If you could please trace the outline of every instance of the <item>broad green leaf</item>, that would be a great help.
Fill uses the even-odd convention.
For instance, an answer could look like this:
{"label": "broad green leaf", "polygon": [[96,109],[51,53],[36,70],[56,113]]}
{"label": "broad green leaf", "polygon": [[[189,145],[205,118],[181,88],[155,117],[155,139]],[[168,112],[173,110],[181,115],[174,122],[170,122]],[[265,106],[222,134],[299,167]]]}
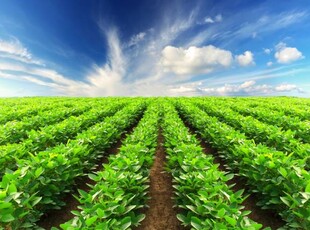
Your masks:
{"label": "broad green leaf", "polygon": [[104,211],[105,210],[103,210],[100,208],[99,207],[96,211],[99,218],[103,218],[107,216],[106,215]]}
{"label": "broad green leaf", "polygon": [[305,189],[305,193],[306,192],[310,193],[310,182],[309,182]]}
{"label": "broad green leaf", "polygon": [[42,197],[36,197],[32,202],[32,206],[34,206],[39,203],[42,199]]}
{"label": "broad green leaf", "polygon": [[40,167],[36,169],[35,174],[36,179],[37,178],[41,175],[44,170],[42,167]]}
{"label": "broad green leaf", "polygon": [[225,214],[226,212],[224,208],[223,208],[219,210],[217,214],[219,218],[222,218]]}
{"label": "broad green leaf", "polygon": [[85,222],[87,226],[91,226],[97,219],[98,217],[97,216],[93,216],[93,217],[87,219]]}
{"label": "broad green leaf", "polygon": [[0,199],[2,199],[6,197],[7,196],[6,191],[0,191]]}
{"label": "broad green leaf", "polygon": [[15,184],[10,184],[8,190],[9,193],[13,193],[17,192],[17,188],[16,188]]}
{"label": "broad green leaf", "polygon": [[291,205],[289,199],[288,201],[287,197],[280,197],[280,198],[284,204],[285,203],[289,208],[290,206]]}
{"label": "broad green leaf", "polygon": [[7,223],[13,221],[14,221],[15,218],[10,214],[6,214],[4,215],[0,218],[1,223],[2,222]]}
{"label": "broad green leaf", "polygon": [[131,222],[131,217],[128,216],[128,217],[123,218],[120,223],[121,225],[121,230],[125,230],[129,228],[130,227],[132,223]]}
{"label": "broad green leaf", "polygon": [[185,216],[181,214],[177,214],[177,219],[181,221],[183,223],[187,223],[188,222],[186,217]]}
{"label": "broad green leaf", "polygon": [[223,217],[225,218],[225,219],[230,225],[235,226],[236,226],[237,222],[238,221],[233,218],[228,216]]}
{"label": "broad green leaf", "polygon": [[194,216],[192,217],[191,218],[191,224],[195,229],[199,230],[203,229],[203,227],[200,219]]}
{"label": "broad green leaf", "polygon": [[278,169],[282,176],[285,177],[287,176],[287,172],[286,169],[285,169],[282,167],[281,167]]}
{"label": "broad green leaf", "polygon": [[225,176],[228,181],[232,179],[234,176],[234,175],[235,174],[231,173],[226,175]]}

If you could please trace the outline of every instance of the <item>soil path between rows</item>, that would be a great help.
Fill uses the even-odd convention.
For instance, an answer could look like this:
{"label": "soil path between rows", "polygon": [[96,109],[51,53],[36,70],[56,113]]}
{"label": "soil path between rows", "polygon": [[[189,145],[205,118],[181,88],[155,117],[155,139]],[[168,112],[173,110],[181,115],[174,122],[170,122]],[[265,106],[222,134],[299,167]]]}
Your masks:
{"label": "soil path between rows", "polygon": [[172,180],[171,175],[164,170],[165,162],[166,161],[165,152],[163,145],[164,138],[160,130],[158,137],[158,145],[156,150],[154,163],[151,169],[150,176],[150,185],[149,194],[151,198],[148,203],[149,208],[145,212],[146,218],[142,221],[140,226],[135,229],[140,230],[178,230],[185,229],[181,226],[181,222],[176,218],[177,212],[173,207],[174,203],[172,199],[174,195],[173,193]]}

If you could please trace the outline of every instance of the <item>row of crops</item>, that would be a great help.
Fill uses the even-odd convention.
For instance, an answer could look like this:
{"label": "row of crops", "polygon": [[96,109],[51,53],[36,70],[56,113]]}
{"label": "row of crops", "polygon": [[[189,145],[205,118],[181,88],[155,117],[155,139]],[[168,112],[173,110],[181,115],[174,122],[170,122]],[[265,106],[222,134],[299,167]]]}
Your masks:
{"label": "row of crops", "polygon": [[[270,210],[278,214],[285,223],[282,229],[310,229],[310,100],[294,98],[118,98],[22,98],[0,99],[0,229],[40,229],[38,223],[47,213],[65,206],[67,194],[73,193],[79,204],[79,210],[71,210],[75,217],[53,228],[66,230],[81,229],[135,229],[145,217],[142,210],[147,206],[150,174],[158,145],[164,145],[166,157],[165,168],[167,173],[171,174],[174,191],[174,201],[179,211],[177,217],[183,226],[193,229],[271,229],[250,217],[251,210],[244,209],[243,203],[247,196],[244,189],[257,196],[257,208]],[[80,189],[74,194],[78,179],[89,176],[92,182],[88,191]],[[236,175],[246,182],[241,190],[236,191],[229,182]],[[123,134],[129,131],[133,127],[133,132],[127,133],[118,152],[110,155],[110,150]],[[216,155],[205,154],[200,141],[208,142],[216,152]],[[214,159],[219,156],[227,166],[224,171]],[[95,170],[103,157],[107,159],[99,171]],[[163,143],[158,143],[159,132],[165,137]],[[193,131],[199,134],[199,140]],[[195,129],[190,131],[188,125]]]}

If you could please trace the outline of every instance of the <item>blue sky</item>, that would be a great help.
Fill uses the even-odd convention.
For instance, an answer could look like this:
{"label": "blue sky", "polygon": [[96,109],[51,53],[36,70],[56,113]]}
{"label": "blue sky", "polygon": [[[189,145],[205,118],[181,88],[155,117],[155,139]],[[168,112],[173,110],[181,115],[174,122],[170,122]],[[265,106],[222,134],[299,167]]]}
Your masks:
{"label": "blue sky", "polygon": [[176,0],[172,1],[158,0],[151,1],[125,0],[98,1],[66,0],[24,1],[2,0],[0,10],[0,97],[23,96],[52,96],[56,95],[77,96],[184,96],[212,95],[280,95],[310,97],[310,5],[308,0],[294,0],[280,1],[276,0],[260,1],[249,0],[219,1]]}

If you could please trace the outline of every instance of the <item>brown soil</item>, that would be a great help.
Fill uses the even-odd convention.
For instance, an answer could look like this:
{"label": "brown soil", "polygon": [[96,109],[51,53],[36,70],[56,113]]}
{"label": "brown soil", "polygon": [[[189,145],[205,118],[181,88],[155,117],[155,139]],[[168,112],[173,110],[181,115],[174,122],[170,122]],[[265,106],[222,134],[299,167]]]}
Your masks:
{"label": "brown soil", "polygon": [[[46,213],[41,218],[37,223],[37,225],[45,229],[50,229],[53,227],[59,227],[59,225],[64,223],[68,221],[75,216],[70,212],[74,210],[79,210],[78,207],[80,204],[77,199],[75,199],[73,195],[79,196],[78,189],[85,190],[87,193],[90,189],[89,185],[93,185],[96,183],[87,176],[82,176],[84,177],[77,178],[75,187],[72,193],[66,195],[63,200],[67,204],[59,210],[51,210]],[[129,128],[122,134],[120,139],[109,149],[102,153],[102,157],[92,171],[94,172],[99,171],[103,168],[103,164],[108,163],[108,156],[113,154],[117,154],[122,144],[122,140],[126,139],[126,135],[131,133],[138,122],[134,122],[136,123]]]}
{"label": "brown soil", "polygon": [[[250,190],[246,184],[245,178],[240,177],[235,174],[234,178],[227,182],[228,185],[235,184],[231,189],[235,192],[241,189],[244,189],[244,195],[249,194],[242,204],[245,208],[242,210],[250,210],[251,212],[248,217],[257,222],[263,225],[264,228],[269,227],[272,229],[277,229],[284,226],[286,224],[277,213],[272,210],[264,210],[255,204],[259,201],[258,197],[251,193]],[[194,128],[188,122],[184,121],[183,117],[181,116],[185,124],[189,129],[192,134],[196,134],[196,136],[200,142],[204,152],[213,156],[214,158],[214,163],[219,164],[218,168],[222,171],[229,172],[229,171],[226,167],[226,163],[224,159],[220,158],[218,152],[213,148],[212,148],[210,144],[204,141],[200,134],[196,133]]]}
{"label": "brown soil", "polygon": [[181,222],[176,218],[177,210],[173,209],[174,201],[173,203],[172,197],[174,196],[173,192],[172,181],[171,175],[165,172],[164,171],[165,154],[164,149],[162,145],[163,141],[163,137],[160,131],[158,138],[158,144],[155,157],[154,163],[151,169],[150,176],[150,192],[149,194],[151,198],[148,203],[149,208],[145,211],[146,218],[142,221],[140,226],[135,229],[140,230],[178,230],[185,229],[181,226]]}

